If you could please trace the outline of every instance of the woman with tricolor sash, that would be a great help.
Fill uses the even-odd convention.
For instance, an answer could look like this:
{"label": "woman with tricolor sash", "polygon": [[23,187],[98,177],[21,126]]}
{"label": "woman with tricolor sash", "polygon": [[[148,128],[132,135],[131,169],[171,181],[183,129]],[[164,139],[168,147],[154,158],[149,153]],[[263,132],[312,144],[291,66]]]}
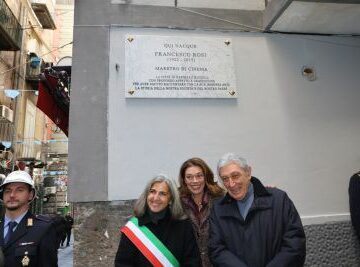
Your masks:
{"label": "woman with tricolor sash", "polygon": [[136,202],[134,208],[134,215],[121,230],[122,234],[115,260],[115,267],[134,266],[139,266],[143,267],[148,266],[173,266],[196,267],[201,266],[200,254],[198,248],[191,223],[187,218],[182,208],[178,192],[173,182],[163,175],[158,175],[149,181],[140,197]]}

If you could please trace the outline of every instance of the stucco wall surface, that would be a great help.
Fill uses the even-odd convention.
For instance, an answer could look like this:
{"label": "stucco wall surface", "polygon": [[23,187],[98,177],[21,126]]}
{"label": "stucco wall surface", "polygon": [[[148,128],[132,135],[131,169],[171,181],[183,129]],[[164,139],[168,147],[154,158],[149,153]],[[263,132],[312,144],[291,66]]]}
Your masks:
{"label": "stucco wall surface", "polygon": [[[358,105],[360,76],[356,74],[360,68],[360,43],[358,39],[350,38],[270,34],[240,33],[154,29],[140,29],[111,27],[110,34],[108,121],[108,196],[109,200],[123,200],[135,198],[139,195],[146,181],[158,173],[166,173],[176,180],[180,165],[185,160],[194,156],[202,157],[215,169],[217,160],[223,153],[231,151],[242,154],[253,168],[253,175],[258,177],[266,184],[274,185],[288,192],[302,216],[345,216],[348,212],[348,199],[347,190],[349,177],[359,168],[360,130],[360,105]],[[124,76],[125,66],[124,46],[126,34],[137,35],[147,35],[149,39],[161,36],[186,36],[190,42],[193,37],[217,38],[222,37],[232,39],[238,97],[234,99],[133,99],[125,98]],[[318,78],[310,82],[301,75],[303,65],[313,67]]]}

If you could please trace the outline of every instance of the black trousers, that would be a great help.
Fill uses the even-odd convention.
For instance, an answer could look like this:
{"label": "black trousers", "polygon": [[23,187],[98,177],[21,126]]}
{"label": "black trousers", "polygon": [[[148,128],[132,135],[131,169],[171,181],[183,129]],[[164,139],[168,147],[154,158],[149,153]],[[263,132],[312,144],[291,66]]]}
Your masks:
{"label": "black trousers", "polygon": [[62,241],[61,240],[61,245],[62,247],[66,239],[66,245],[68,246],[70,243],[71,233],[71,229],[70,229],[66,231],[66,235],[64,235]]}

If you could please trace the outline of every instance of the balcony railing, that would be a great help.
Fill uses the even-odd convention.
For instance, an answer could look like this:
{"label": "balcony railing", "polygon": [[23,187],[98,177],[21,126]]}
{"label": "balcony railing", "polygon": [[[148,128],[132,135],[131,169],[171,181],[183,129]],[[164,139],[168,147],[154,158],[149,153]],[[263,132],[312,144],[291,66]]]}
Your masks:
{"label": "balcony railing", "polygon": [[9,7],[4,0],[0,0],[0,50],[7,51],[15,51],[20,50],[21,46],[22,36],[22,30],[21,26]]}
{"label": "balcony railing", "polygon": [[42,151],[43,145],[41,141],[37,141],[33,139],[27,139],[29,140],[15,141],[16,145],[15,149],[16,157],[17,159],[21,158],[23,159],[30,158],[36,160],[41,160]]}
{"label": "balcony railing", "polygon": [[0,141],[3,145],[5,141],[7,143],[11,146],[14,136],[14,131],[15,131],[13,123],[7,120],[3,119],[0,118]]}
{"label": "balcony railing", "polygon": [[52,14],[50,13],[53,12],[53,8],[51,5],[52,1],[46,0],[31,0],[31,5],[37,17],[42,25],[43,29],[49,29],[53,30],[57,28],[56,27]]}

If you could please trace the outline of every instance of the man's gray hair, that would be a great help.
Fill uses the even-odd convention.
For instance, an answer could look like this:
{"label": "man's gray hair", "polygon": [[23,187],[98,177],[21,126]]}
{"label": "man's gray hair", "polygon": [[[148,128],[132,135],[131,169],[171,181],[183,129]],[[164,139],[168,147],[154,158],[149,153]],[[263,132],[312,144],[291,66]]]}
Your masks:
{"label": "man's gray hair", "polygon": [[217,166],[217,170],[219,177],[220,175],[220,169],[225,166],[231,163],[234,163],[238,165],[238,166],[246,171],[250,170],[249,169],[249,165],[247,163],[246,159],[242,157],[237,154],[233,153],[227,153],[223,155],[218,162]]}
{"label": "man's gray hair", "polygon": [[134,214],[136,217],[140,217],[144,215],[147,209],[147,197],[151,188],[155,183],[159,183],[164,182],[167,184],[169,190],[170,196],[170,201],[169,210],[170,208],[172,218],[181,220],[187,218],[183,210],[180,200],[179,194],[177,188],[172,181],[163,174],[159,174],[152,178],[147,184],[144,190],[136,202],[134,206]]}

